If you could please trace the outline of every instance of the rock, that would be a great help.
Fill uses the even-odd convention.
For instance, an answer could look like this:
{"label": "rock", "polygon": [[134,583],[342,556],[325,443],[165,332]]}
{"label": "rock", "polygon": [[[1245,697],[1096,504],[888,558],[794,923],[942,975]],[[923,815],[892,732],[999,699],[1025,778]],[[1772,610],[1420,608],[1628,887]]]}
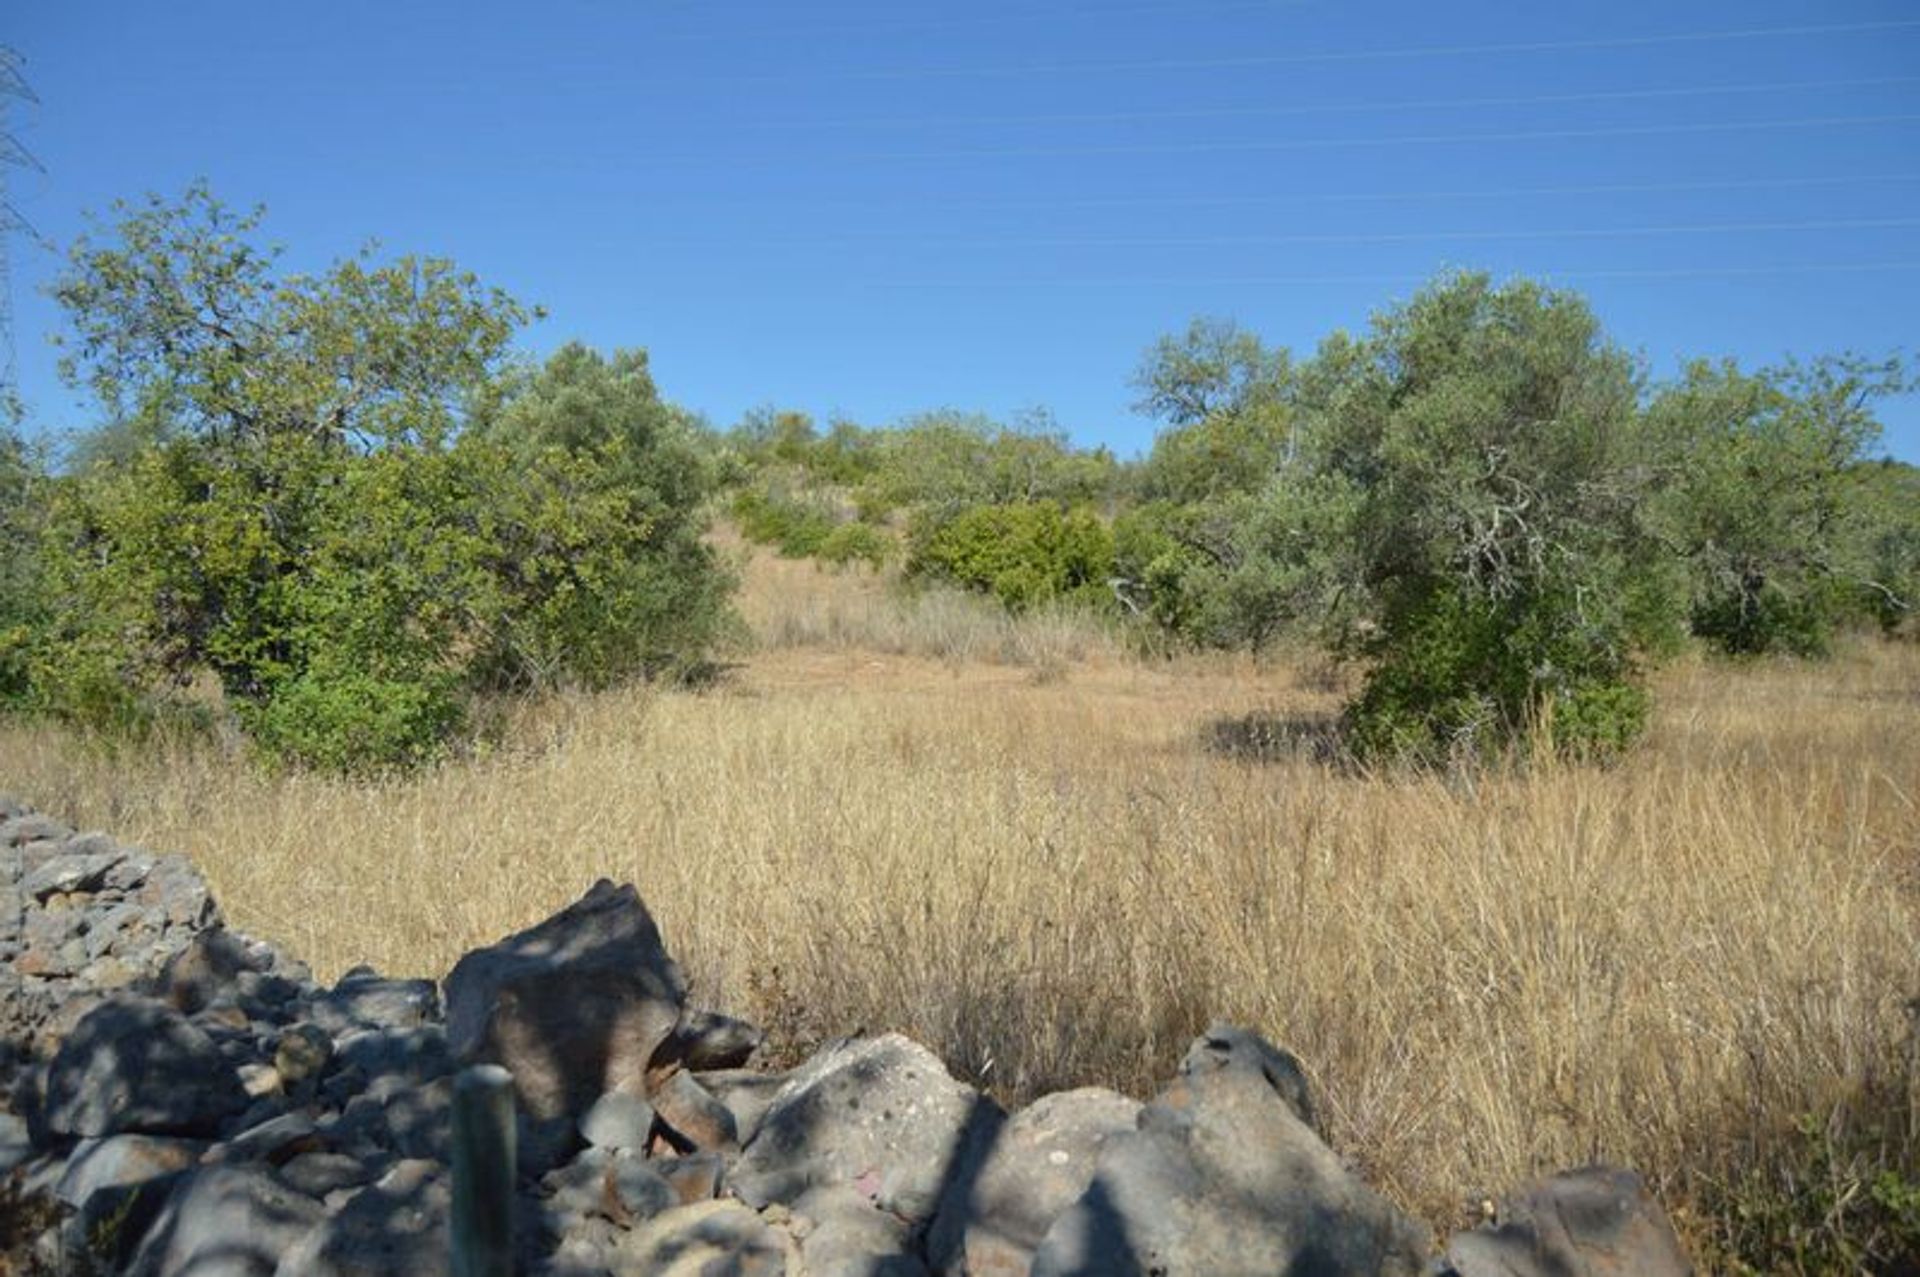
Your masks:
{"label": "rock", "polygon": [[27,1122],[22,1117],[0,1110],[0,1181],[4,1179],[32,1156],[33,1146]]}
{"label": "rock", "polygon": [[1665,1212],[1634,1171],[1601,1166],[1562,1173],[1527,1187],[1502,1202],[1497,1224],[1454,1235],[1446,1250],[1447,1271],[1459,1277],[1614,1277],[1690,1277],[1692,1270]]}
{"label": "rock", "polygon": [[343,1189],[361,1187],[376,1178],[375,1169],[347,1154],[318,1150],[298,1153],[276,1169],[279,1177],[285,1184],[308,1196],[321,1200],[329,1194]]}
{"label": "rock", "polygon": [[137,1277],[266,1277],[274,1272],[282,1257],[325,1216],[321,1204],[278,1182],[265,1168],[222,1166],[202,1169],[184,1178],[172,1193],[135,1256],[130,1271]]}
{"label": "rock", "polygon": [[702,1277],[706,1274],[725,1274],[729,1277],[781,1277],[789,1271],[786,1243],[764,1220],[738,1201],[717,1200],[676,1207],[647,1220],[620,1241],[613,1257],[613,1271],[621,1277]]}
{"label": "rock", "polygon": [[241,1080],[243,1090],[250,1100],[255,1100],[282,1095],[284,1091],[284,1082],[277,1070],[270,1065],[253,1062],[238,1065],[237,1073]]}
{"label": "rock", "polygon": [[717,1153],[702,1152],[653,1158],[649,1163],[669,1184],[680,1203],[685,1204],[718,1197],[725,1173],[725,1159]]}
{"label": "rock", "polygon": [[852,1186],[884,1209],[917,1226],[931,1219],[946,1184],[982,1153],[1004,1117],[996,1104],[949,1076],[941,1062],[924,1048],[897,1034],[834,1044],[788,1075],[735,1168],[731,1181],[734,1192],[750,1204],[791,1203],[813,1187]]}
{"label": "rock", "polygon": [[599,1098],[580,1120],[580,1132],[590,1145],[609,1149],[645,1150],[654,1122],[654,1110],[645,1100],[625,1092],[611,1091]]}
{"label": "rock", "polygon": [[45,862],[24,876],[20,884],[22,894],[34,900],[44,901],[55,894],[90,893],[100,889],[112,869],[122,858],[122,852],[113,851],[93,854],[65,854]]}
{"label": "rock", "polygon": [[154,908],[169,926],[191,929],[202,929],[213,925],[220,920],[220,914],[204,879],[185,858],[175,855],[157,857],[142,879],[133,897],[137,903]]}
{"label": "rock", "polygon": [[426,1025],[440,1017],[439,994],[432,981],[417,979],[391,979],[369,974],[348,973],[332,990],[315,1001],[310,1013],[314,1022],[337,1036],[359,1027],[392,1030]]}
{"label": "rock", "polygon": [[51,1065],[46,1082],[46,1121],[53,1132],[95,1138],[123,1132],[193,1135],[213,1133],[226,1118],[246,1108],[246,1098],[239,1078],[207,1034],[158,1001],[116,995],[87,1013],[64,1039]]}
{"label": "rock", "polygon": [[685,994],[684,980],[663,946],[657,926],[631,886],[617,888],[603,878],[580,900],[533,928],[464,956],[445,980],[448,1040],[460,1062],[488,1061],[504,1065],[513,1073],[521,1105],[534,1119],[578,1118],[599,1096],[624,1084],[640,1085],[651,1057],[677,1026]]}
{"label": "rock", "polygon": [[0,846],[17,847],[34,841],[63,841],[73,836],[73,831],[68,827],[46,816],[35,814],[22,814],[0,822]]}
{"label": "rock", "polygon": [[1284,1066],[1277,1085],[1266,1066],[1242,1067],[1274,1050],[1215,1049],[1212,1031],[1189,1052],[1181,1076],[1141,1112],[1137,1130],[1107,1137],[1087,1191],[1049,1227],[1032,1263],[1032,1277],[1149,1272],[1171,1277],[1312,1273],[1319,1277],[1410,1277],[1421,1272],[1429,1246],[1426,1232],[1350,1174],[1301,1117]]}
{"label": "rock", "polygon": [[556,1236],[566,1236],[569,1220],[583,1217],[600,1217],[625,1228],[681,1204],[673,1185],[649,1162],[632,1153],[591,1147],[570,1163],[544,1176],[540,1185],[548,1197],[545,1214],[549,1231]]}
{"label": "rock", "polygon": [[351,1031],[335,1042],[335,1057],[341,1067],[353,1070],[372,1081],[390,1077],[423,1084],[454,1072],[454,1064],[443,1029],[438,1025],[423,1024],[403,1027],[384,1027]]}
{"label": "rock", "polygon": [[124,1134],[81,1141],[69,1156],[61,1179],[54,1192],[57,1199],[75,1208],[83,1208],[96,1192],[150,1181],[195,1166],[206,1146],[198,1141],[133,1134]]}
{"label": "rock", "polygon": [[429,1161],[412,1160],[398,1163],[377,1182],[353,1195],[338,1212],[314,1228],[285,1253],[275,1271],[282,1277],[372,1277],[373,1273],[430,1277],[450,1273],[449,1227],[451,1191],[444,1169]]}
{"label": "rock", "polygon": [[300,1154],[319,1150],[324,1146],[314,1120],[305,1113],[289,1112],[269,1119],[251,1127],[210,1151],[209,1158],[231,1163],[261,1161],[277,1166]]}
{"label": "rock", "polygon": [[197,1013],[223,996],[232,996],[237,978],[244,972],[254,970],[253,959],[242,941],[231,934],[221,925],[198,932],[165,963],[160,979],[160,994],[175,1008],[187,1014]]}
{"label": "rock", "polygon": [[724,1070],[743,1066],[766,1040],[764,1032],[750,1023],[714,1012],[686,1008],[673,1032],[657,1051],[652,1064],[657,1068],[675,1066],[696,1071]]}
{"label": "rock", "polygon": [[879,1209],[866,1196],[851,1187],[813,1188],[793,1204],[793,1227],[806,1272],[847,1277],[927,1277],[928,1267],[912,1253],[912,1236],[905,1222]]}
{"label": "rock", "polygon": [[678,1151],[730,1151],[738,1148],[737,1127],[732,1112],[687,1073],[675,1072],[653,1092],[652,1106],[667,1135]]}
{"label": "rock", "polygon": [[391,1090],[392,1094],[385,1100],[382,1117],[387,1133],[387,1143],[401,1158],[449,1160],[450,1154],[453,1078],[442,1078],[423,1085],[405,1085],[378,1088],[370,1094]]}
{"label": "rock", "polygon": [[739,1138],[743,1145],[752,1140],[766,1112],[789,1077],[784,1073],[770,1073],[744,1069],[701,1072],[696,1079],[733,1113]]}
{"label": "rock", "polygon": [[1180,1066],[1180,1075],[1189,1077],[1223,1071],[1243,1072],[1262,1079],[1285,1101],[1302,1123],[1320,1133],[1305,1074],[1296,1058],[1255,1033],[1230,1025],[1215,1023],[1191,1045]]}
{"label": "rock", "polygon": [[324,1073],[334,1054],[333,1040],[324,1029],[310,1023],[298,1023],[282,1032],[275,1045],[273,1066],[286,1088],[297,1089],[301,1084],[317,1079]]}
{"label": "rock", "polygon": [[1111,1137],[1135,1130],[1141,1109],[1139,1102],[1098,1087],[1047,1095],[1010,1117],[975,1176],[952,1185],[927,1241],[932,1269],[943,1274],[1025,1274],[1054,1220],[1085,1193],[1101,1152]]}

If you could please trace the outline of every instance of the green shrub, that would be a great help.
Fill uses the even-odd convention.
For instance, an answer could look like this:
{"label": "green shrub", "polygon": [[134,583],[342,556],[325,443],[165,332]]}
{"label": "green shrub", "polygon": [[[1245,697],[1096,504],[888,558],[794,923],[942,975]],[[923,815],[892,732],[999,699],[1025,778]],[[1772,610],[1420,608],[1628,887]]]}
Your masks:
{"label": "green shrub", "polygon": [[1084,508],[1067,510],[1049,501],[972,507],[947,520],[918,528],[908,568],[910,574],[941,579],[995,596],[1008,610],[1018,612],[1054,599],[1073,599],[1104,607],[1110,604],[1109,582],[1114,568],[1113,535],[1097,515]]}
{"label": "green shrub", "polygon": [[864,522],[848,522],[837,526],[823,538],[816,553],[823,562],[838,566],[860,563],[876,571],[884,567],[895,551],[895,540],[884,530]]}
{"label": "green shrub", "polygon": [[324,673],[308,672],[278,687],[271,698],[242,717],[257,743],[272,759],[341,774],[368,775],[430,763],[444,756],[464,725],[465,715],[456,680],[447,676],[401,680],[347,671]]}

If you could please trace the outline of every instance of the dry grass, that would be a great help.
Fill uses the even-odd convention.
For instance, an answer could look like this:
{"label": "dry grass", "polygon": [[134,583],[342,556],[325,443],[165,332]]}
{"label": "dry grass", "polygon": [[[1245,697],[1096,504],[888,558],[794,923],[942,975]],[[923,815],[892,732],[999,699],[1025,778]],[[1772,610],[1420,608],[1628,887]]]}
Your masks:
{"label": "dry grass", "polygon": [[[789,1037],[897,1026],[1010,1098],[1090,1080],[1144,1094],[1165,1078],[1185,1040],[1213,1016],[1255,1024],[1302,1055],[1324,1095],[1334,1142],[1399,1199],[1444,1224],[1464,1199],[1543,1169],[1608,1158],[1641,1166],[1674,1201],[1698,1200],[1723,1171],[1781,1156],[1785,1124],[1891,1081],[1904,1084],[1905,999],[1920,991],[1920,650],[1866,649],[1830,666],[1681,667],[1663,679],[1656,737],[1625,766],[1448,779],[1345,774],[1283,749],[1234,750],[1246,726],[1324,712],[1334,702],[1283,668],[1135,663],[1093,647],[1062,676],[838,641],[807,647],[789,634],[716,692],[602,695],[529,712],[495,756],[387,787],[263,776],[209,750],[107,759],[46,728],[0,727],[4,784],[47,811],[197,857],[237,925],[282,941],[329,973],[366,959],[391,972],[443,974],[463,949],[534,921],[603,874],[637,883],[706,999],[772,1020]],[[859,578],[762,579],[747,594],[766,626],[773,598],[827,592],[826,613],[886,606]]]}

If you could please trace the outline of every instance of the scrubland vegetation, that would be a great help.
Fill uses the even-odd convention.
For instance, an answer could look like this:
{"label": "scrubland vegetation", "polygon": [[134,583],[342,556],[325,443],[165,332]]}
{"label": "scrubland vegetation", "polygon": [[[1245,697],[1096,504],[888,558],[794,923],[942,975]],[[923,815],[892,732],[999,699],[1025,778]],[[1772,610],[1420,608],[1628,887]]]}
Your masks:
{"label": "scrubland vegetation", "polygon": [[0,783],[64,818],[195,856],[236,921],[337,972],[359,962],[421,975],[569,900],[595,875],[635,881],[707,997],[760,1018],[786,1053],[853,1030],[904,1029],[1007,1100],[1094,1081],[1144,1093],[1207,1020],[1244,1020],[1299,1052],[1326,1098],[1332,1142],[1389,1192],[1441,1226],[1528,1174],[1603,1158],[1637,1166],[1661,1189],[1708,1271],[1897,1271],[1920,1260],[1920,647],[1920,471],[1873,457],[1875,398],[1908,386],[1900,364],[1839,356],[1761,372],[1707,363],[1655,384],[1572,294],[1453,275],[1300,360],[1231,325],[1202,321],[1147,352],[1137,386],[1165,430],[1139,462],[1077,447],[1044,419],[1011,425],[942,412],[879,428],[769,409],[721,431],[661,398],[643,354],[568,346],[538,365],[511,354],[523,308],[441,261],[348,262],[315,279],[279,276],[252,228],[200,193],[132,210],[65,278],[74,378],[98,391],[104,425],[52,457],[13,442],[0,465]]}

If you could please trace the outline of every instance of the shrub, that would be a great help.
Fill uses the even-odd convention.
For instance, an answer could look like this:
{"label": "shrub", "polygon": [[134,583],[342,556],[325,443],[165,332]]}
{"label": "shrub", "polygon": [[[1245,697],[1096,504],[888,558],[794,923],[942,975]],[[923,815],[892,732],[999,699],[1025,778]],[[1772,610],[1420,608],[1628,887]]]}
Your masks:
{"label": "shrub", "polygon": [[1113,534],[1089,509],[1064,509],[1050,501],[973,507],[948,520],[919,528],[908,567],[910,574],[939,578],[992,595],[1011,611],[1023,611],[1045,601],[1070,598],[1105,606],[1110,598],[1107,585],[1114,568]]}
{"label": "shrub", "polygon": [[839,525],[823,538],[816,553],[821,560],[836,566],[846,566],[857,562],[877,571],[885,565],[895,551],[895,543],[892,537],[882,529],[864,522],[850,522]]}
{"label": "shrub", "polygon": [[242,716],[255,740],[270,758],[342,774],[367,775],[424,764],[443,757],[466,717],[456,680],[450,677],[393,679],[351,671],[309,671],[276,688],[273,697]]}

